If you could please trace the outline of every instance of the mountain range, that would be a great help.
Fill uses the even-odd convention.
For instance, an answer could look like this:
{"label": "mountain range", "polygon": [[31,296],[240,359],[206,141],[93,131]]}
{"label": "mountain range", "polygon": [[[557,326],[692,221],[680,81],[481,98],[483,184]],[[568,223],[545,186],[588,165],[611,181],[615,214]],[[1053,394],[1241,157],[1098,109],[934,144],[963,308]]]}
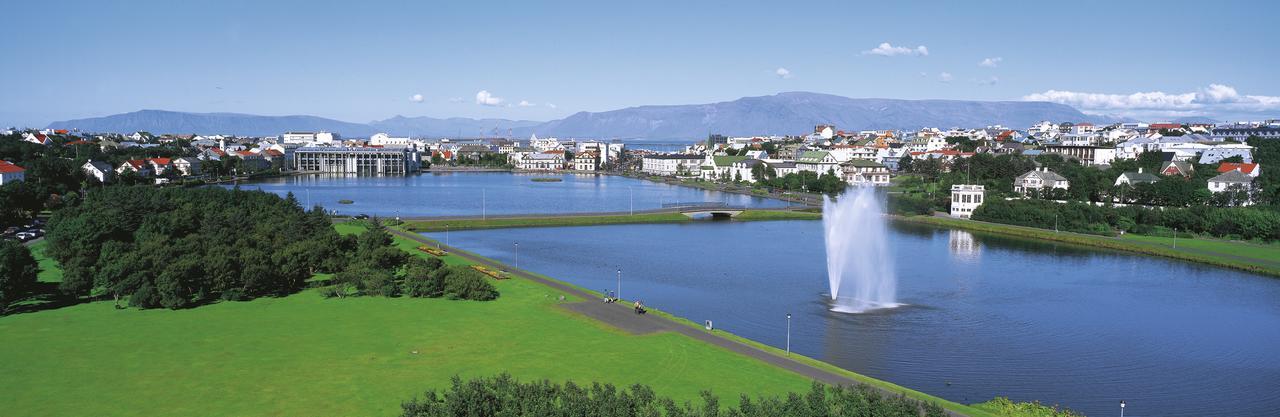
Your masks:
{"label": "mountain range", "polygon": [[601,112],[578,112],[562,119],[543,122],[524,120],[412,117],[399,116],[367,123],[354,123],[306,115],[266,116],[232,113],[193,113],[157,110],[147,110],[101,117],[53,122],[48,128],[77,128],[82,131],[128,133],[132,132],[222,134],[256,136],[277,135],[287,131],[331,131],[350,137],[365,137],[378,132],[419,137],[527,136],[534,133],[541,136],[664,140],[705,138],[710,132],[731,135],[777,134],[801,134],[810,132],[816,124],[832,124],[843,130],[979,127],[997,124],[1021,129],[1041,120],[1108,122],[1116,120],[1108,117],[1086,115],[1067,105],[1046,102],[1008,101],[916,100],[857,98],[806,92],[789,92],[708,104],[640,106]]}

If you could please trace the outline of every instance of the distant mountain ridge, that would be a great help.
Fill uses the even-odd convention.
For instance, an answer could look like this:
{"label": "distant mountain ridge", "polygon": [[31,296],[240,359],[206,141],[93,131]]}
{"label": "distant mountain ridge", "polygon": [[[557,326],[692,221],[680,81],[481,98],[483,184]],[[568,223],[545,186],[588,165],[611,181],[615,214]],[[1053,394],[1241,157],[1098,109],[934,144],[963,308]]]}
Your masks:
{"label": "distant mountain ridge", "polygon": [[924,127],[979,127],[998,124],[1013,128],[1024,128],[1042,120],[1109,122],[1112,118],[1086,115],[1067,105],[1044,102],[1005,101],[858,99],[819,93],[791,92],[706,104],[642,106],[602,112],[580,112],[562,119],[543,122],[525,120],[411,117],[398,116],[365,124],[347,122],[312,116],[262,116],[232,113],[194,113],[148,110],[102,117],[53,122],[49,128],[78,128],[84,131],[128,133],[133,132],[223,134],[258,136],[275,135],[288,131],[329,131],[352,137],[368,136],[377,132],[428,137],[525,136],[532,134],[543,136],[640,139],[701,139],[711,132],[732,135],[774,134],[804,134],[818,124],[832,124],[843,130],[917,129]]}

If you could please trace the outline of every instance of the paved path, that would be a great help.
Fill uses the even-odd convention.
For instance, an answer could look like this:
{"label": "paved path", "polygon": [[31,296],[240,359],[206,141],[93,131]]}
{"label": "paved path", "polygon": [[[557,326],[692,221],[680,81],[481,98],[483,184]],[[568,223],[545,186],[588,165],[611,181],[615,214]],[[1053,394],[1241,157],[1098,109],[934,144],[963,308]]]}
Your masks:
{"label": "paved path", "polygon": [[[441,247],[450,251],[451,256],[458,256],[476,263],[508,271],[515,276],[545,285],[559,291],[579,297],[586,301],[564,304],[562,308],[576,312],[611,325],[633,334],[644,334],[660,332],[675,332],[770,364],[827,384],[838,385],[850,385],[862,383],[847,376],[800,362],[701,329],[680,324],[668,319],[652,314],[640,315],[634,313],[629,302],[605,303],[598,296],[554,280],[547,279],[521,270],[514,270],[503,264],[488,260],[450,246],[446,246],[417,234],[389,228],[393,234],[424,244]],[[885,394],[895,396],[899,393],[884,388],[874,387]],[[948,409],[949,416],[965,416]]]}

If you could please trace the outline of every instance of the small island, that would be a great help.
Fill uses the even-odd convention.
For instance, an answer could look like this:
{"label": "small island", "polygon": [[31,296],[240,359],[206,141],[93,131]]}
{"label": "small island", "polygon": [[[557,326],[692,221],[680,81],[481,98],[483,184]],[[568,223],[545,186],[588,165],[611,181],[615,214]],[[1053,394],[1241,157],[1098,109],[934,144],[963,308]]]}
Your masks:
{"label": "small island", "polygon": [[353,204],[354,202],[353,200],[347,199],[342,199],[338,200],[339,205],[340,204]]}
{"label": "small island", "polygon": [[536,182],[561,182],[564,180],[561,178],[542,177],[538,177],[536,178],[532,178],[531,181]]}

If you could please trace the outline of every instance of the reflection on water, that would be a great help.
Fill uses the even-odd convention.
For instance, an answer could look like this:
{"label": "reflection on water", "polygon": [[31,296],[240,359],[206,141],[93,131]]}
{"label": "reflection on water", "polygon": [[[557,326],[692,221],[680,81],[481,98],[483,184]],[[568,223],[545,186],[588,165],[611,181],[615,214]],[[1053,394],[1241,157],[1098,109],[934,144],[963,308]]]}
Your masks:
{"label": "reflection on water", "polygon": [[953,259],[963,262],[977,263],[980,260],[981,248],[973,235],[967,231],[959,230],[949,230],[949,245]]}

